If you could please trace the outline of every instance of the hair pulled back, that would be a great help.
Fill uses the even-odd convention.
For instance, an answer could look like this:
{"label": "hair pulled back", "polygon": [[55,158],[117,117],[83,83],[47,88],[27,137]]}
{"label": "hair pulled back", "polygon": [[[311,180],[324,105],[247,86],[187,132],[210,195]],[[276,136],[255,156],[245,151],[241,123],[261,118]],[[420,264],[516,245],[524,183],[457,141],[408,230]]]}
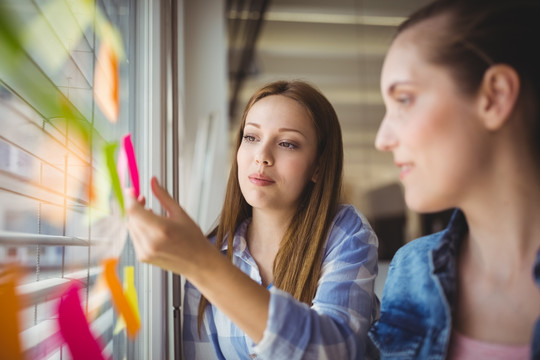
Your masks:
{"label": "hair pulled back", "polygon": [[540,1],[536,0],[439,0],[429,4],[415,12],[398,28],[398,34],[422,22],[439,16],[445,18],[440,31],[430,31],[426,37],[424,53],[428,60],[435,64],[447,67],[455,79],[459,89],[467,95],[474,95],[479,88],[486,70],[491,66],[497,64],[506,64],[515,69],[520,77],[520,92],[514,111],[519,110],[531,135],[530,142],[537,159],[540,160],[540,49],[538,42],[540,31]]}

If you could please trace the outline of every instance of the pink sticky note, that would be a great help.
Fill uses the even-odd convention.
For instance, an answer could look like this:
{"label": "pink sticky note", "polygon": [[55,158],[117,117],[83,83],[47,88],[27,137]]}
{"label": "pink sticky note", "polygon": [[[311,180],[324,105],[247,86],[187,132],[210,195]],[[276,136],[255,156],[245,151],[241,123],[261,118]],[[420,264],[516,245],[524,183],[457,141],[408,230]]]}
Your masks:
{"label": "pink sticky note", "polygon": [[117,160],[117,170],[119,177],[120,184],[123,189],[126,187],[125,175],[128,170],[128,164],[125,150],[123,145],[119,150]]}
{"label": "pink sticky note", "polygon": [[135,193],[135,197],[138,197],[140,193],[139,176],[136,159],[133,145],[130,133],[123,138],[123,143],[125,152],[127,159],[130,176],[132,184],[134,188]]}
{"label": "pink sticky note", "polygon": [[80,298],[78,292],[80,287],[74,282],[62,297],[58,309],[58,319],[60,332],[66,343],[73,359],[81,360],[104,359],[102,354],[101,347],[92,334],[82,308]]}

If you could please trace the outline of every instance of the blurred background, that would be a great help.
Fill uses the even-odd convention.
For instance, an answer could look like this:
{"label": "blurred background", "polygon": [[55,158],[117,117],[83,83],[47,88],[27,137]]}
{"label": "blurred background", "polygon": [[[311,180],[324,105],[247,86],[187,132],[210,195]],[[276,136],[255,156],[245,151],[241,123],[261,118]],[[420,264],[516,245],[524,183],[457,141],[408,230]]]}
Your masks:
{"label": "blurred background", "polygon": [[422,233],[422,226],[431,227],[431,219],[411,213],[406,209],[396,167],[393,163],[392,154],[377,151],[374,146],[375,135],[385,111],[379,84],[381,67],[396,28],[412,10],[426,4],[428,0],[338,0],[334,1],[316,0],[276,0],[266,1],[254,0],[250,1],[230,1],[226,3],[228,38],[228,60],[229,112],[232,131],[240,119],[244,106],[251,95],[264,84],[277,79],[300,79],[308,81],[318,87],[327,97],[334,106],[341,123],[344,141],[345,164],[344,169],[344,200],[355,205],[368,216],[380,239],[380,258],[388,261],[399,246]]}

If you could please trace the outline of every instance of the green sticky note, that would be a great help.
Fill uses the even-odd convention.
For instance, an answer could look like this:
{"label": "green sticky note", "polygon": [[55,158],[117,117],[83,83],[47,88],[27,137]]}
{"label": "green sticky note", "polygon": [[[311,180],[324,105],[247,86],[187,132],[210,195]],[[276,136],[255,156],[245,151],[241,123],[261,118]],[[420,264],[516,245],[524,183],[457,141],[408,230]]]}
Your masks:
{"label": "green sticky note", "polygon": [[107,166],[109,173],[114,194],[118,201],[122,214],[126,213],[125,212],[122,190],[120,183],[116,165],[115,160],[115,152],[118,146],[118,142],[114,142],[105,144],[104,150]]}

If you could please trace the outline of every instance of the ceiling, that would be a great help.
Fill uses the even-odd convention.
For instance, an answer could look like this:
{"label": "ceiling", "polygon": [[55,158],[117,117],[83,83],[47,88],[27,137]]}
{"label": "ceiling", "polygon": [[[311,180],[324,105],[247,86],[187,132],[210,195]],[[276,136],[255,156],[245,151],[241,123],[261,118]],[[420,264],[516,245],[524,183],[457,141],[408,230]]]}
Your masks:
{"label": "ceiling", "polygon": [[[427,0],[277,0],[268,1],[260,0],[251,2],[239,1],[228,3],[229,30],[234,20],[251,19],[251,26],[244,21],[244,41],[237,28],[235,38],[229,40],[229,66],[231,70],[231,96],[234,97],[234,77],[243,71],[235,103],[232,107],[231,121],[233,130],[241,116],[242,109],[249,98],[258,88],[271,81],[281,79],[302,79],[314,84],[324,93],[336,109],[342,127],[345,157],[344,178],[347,200],[361,207],[366,193],[397,182],[398,176],[391,154],[378,152],[374,147],[375,134],[385,111],[379,87],[380,72],[383,60],[397,25],[413,10],[425,4]],[[242,50],[244,55],[250,54],[249,60],[240,66]],[[257,13],[264,13],[262,21],[257,22]]]}

